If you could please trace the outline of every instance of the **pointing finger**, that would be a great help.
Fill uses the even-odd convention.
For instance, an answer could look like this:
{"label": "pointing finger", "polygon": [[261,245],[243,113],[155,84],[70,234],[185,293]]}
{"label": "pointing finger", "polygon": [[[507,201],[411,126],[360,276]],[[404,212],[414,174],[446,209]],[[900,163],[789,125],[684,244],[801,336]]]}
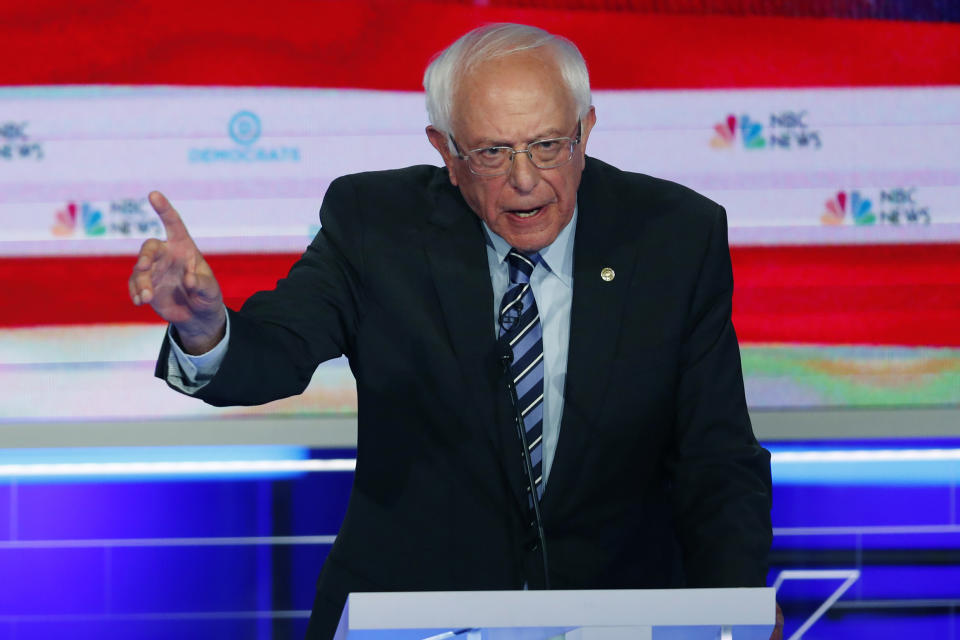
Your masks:
{"label": "pointing finger", "polygon": [[154,191],[149,194],[149,200],[152,206],[160,218],[165,230],[168,242],[180,242],[191,239],[187,229],[178,213],[163,194],[158,191]]}

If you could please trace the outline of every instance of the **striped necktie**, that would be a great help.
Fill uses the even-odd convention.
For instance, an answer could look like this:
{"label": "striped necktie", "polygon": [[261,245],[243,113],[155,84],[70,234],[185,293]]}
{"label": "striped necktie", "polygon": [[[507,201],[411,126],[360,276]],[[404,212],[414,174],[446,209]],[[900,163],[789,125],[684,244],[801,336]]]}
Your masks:
{"label": "striped necktie", "polygon": [[[500,339],[508,343],[514,356],[510,368],[517,394],[519,409],[523,418],[530,453],[538,500],[542,497],[544,489],[543,478],[543,450],[542,443],[544,378],[542,328],[536,303],[529,281],[535,265],[542,260],[538,253],[524,254],[512,248],[507,256],[511,284],[502,301],[499,315]],[[533,509],[532,498],[528,505]]]}

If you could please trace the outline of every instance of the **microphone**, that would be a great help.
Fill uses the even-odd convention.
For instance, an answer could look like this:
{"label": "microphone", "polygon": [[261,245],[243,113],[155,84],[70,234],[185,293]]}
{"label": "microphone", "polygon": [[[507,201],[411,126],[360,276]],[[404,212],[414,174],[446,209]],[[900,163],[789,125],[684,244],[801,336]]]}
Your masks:
{"label": "microphone", "polygon": [[[512,364],[514,357],[512,348],[507,341],[499,338],[496,342],[498,357],[504,370],[504,374],[508,374],[509,370],[508,367]],[[508,378],[508,386],[513,382]]]}
{"label": "microphone", "polygon": [[[522,301],[517,300],[511,307],[500,313],[498,322],[501,329],[506,333],[510,332],[519,320],[524,309]],[[512,352],[511,354],[511,362],[512,360]]]}
{"label": "microphone", "polygon": [[544,589],[550,589],[546,540],[545,532],[536,489],[536,484],[526,431],[512,374],[510,368],[514,358],[513,350],[508,341],[503,339],[498,339],[496,343],[499,356],[514,413],[514,420],[519,439],[522,446],[524,466],[532,503],[544,570]]}

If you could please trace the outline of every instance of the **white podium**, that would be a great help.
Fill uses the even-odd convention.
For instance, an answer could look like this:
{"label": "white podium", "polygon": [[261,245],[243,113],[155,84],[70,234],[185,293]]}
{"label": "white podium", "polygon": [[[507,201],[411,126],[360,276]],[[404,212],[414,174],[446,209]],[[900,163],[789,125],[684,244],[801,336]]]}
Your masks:
{"label": "white podium", "polygon": [[724,588],[715,589],[504,591],[354,593],[349,595],[335,636],[337,640],[633,640],[768,640],[775,622],[775,591],[771,588]]}

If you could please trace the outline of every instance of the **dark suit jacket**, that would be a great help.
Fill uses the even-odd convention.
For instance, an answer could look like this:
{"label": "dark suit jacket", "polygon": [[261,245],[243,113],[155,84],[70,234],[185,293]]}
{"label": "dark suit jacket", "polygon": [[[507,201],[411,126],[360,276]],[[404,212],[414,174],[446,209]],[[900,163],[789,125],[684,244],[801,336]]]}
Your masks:
{"label": "dark suit jacket", "polygon": [[[322,230],[277,289],[252,296],[239,312],[230,312],[231,340],[220,371],[197,395],[213,405],[262,403],[303,391],[318,363],[346,353],[356,378],[359,408],[358,462],[348,512],[320,577],[311,634],[331,635],[348,591],[514,589],[542,585],[542,570],[527,512],[519,447],[495,346],[493,297],[481,224],[440,168],[420,166],[400,170],[345,176],[332,182],[321,208]],[[554,464],[542,501],[553,588],[630,588],[684,586],[763,586],[771,534],[769,457],[753,437],[744,397],[738,346],[731,321],[732,278],[724,212],[720,206],[677,184],[622,171],[588,157],[578,196],[579,215],[575,238],[574,283],[564,412]],[[603,267],[615,269],[614,281],[600,279]],[[161,355],[158,374],[165,378],[165,353]]]}

